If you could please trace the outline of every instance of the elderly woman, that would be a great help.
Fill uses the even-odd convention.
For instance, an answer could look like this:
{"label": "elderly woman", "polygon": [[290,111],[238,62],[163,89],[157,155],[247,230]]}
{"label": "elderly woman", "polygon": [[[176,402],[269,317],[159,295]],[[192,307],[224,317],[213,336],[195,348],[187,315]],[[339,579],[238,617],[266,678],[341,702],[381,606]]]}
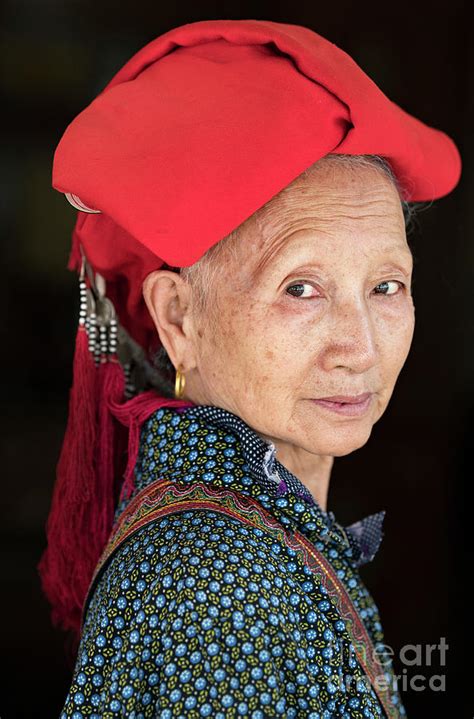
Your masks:
{"label": "elderly woman", "polygon": [[402,717],[405,713],[375,603],[360,577],[358,568],[373,559],[380,543],[383,511],[343,528],[326,505],[333,460],[363,446],[386,409],[413,337],[412,258],[404,229],[413,202],[445,196],[458,182],[461,161],[452,140],[393,105],[347,55],[309,29],[265,21],[201,21],[168,32],[138,52],[89,106],[68,126],[55,154],[53,185],[79,210],[69,267],[79,271],[81,303],[68,422],[48,526],[48,546],[40,566],[44,589],[53,606],[53,622],[75,632],[77,653],[72,683],[60,717],[74,719],[85,717],[252,717]]}

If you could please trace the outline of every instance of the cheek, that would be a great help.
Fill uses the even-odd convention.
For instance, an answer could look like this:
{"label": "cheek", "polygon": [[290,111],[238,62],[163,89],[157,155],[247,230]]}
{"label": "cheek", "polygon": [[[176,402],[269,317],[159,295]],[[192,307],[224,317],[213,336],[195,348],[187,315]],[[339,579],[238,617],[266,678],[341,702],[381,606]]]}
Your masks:
{"label": "cheek", "polygon": [[229,316],[227,322],[222,325],[217,349],[223,369],[226,373],[238,376],[241,387],[253,385],[252,393],[259,386],[261,390],[281,382],[283,374],[287,375],[296,365],[299,352],[295,352],[295,335],[281,322],[276,323],[268,314],[255,311],[240,309],[238,316]]}
{"label": "cheek", "polygon": [[234,303],[227,305],[225,310],[220,314],[213,333],[209,333],[206,339],[206,366],[211,366],[222,375],[229,377],[229,381],[236,377],[241,383],[241,376],[247,374],[250,379],[252,374],[248,372],[249,365],[257,370],[259,356],[266,347],[265,342],[262,342],[262,333],[264,328],[257,324],[248,311]]}
{"label": "cheek", "polygon": [[378,337],[377,342],[380,352],[384,369],[387,375],[392,375],[395,380],[404,364],[409,353],[413,337],[415,321],[414,318],[414,310],[412,305],[408,305],[406,311],[392,314],[381,318],[378,324]]}

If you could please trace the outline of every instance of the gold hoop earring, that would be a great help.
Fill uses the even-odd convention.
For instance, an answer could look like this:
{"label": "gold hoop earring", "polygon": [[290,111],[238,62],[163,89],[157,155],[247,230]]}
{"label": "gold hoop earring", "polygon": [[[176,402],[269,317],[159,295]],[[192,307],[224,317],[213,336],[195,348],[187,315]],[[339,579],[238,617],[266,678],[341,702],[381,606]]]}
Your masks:
{"label": "gold hoop earring", "polygon": [[185,385],[185,377],[183,372],[182,372],[179,367],[176,371],[175,386],[175,399],[181,399],[184,391]]}

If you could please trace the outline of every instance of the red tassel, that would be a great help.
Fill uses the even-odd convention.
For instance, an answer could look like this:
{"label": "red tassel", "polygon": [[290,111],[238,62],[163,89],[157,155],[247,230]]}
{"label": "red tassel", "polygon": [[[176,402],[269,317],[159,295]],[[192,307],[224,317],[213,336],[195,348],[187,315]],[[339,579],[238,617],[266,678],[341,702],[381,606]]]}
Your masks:
{"label": "red tassel", "polygon": [[92,538],[84,541],[91,506],[95,501],[96,492],[94,455],[96,440],[96,393],[97,371],[93,358],[88,348],[88,337],[85,327],[80,325],[77,332],[73,365],[73,381],[69,396],[69,414],[60,456],[56,468],[56,478],[49,517],[46,523],[47,547],[38,565],[43,590],[52,605],[52,624],[67,630],[79,631],[82,601],[90,579],[90,566],[96,560],[97,550]]}
{"label": "red tassel", "polygon": [[96,464],[97,468],[97,500],[92,510],[90,525],[96,528],[96,537],[97,545],[100,549],[98,559],[112,528],[115,509],[114,502],[115,472],[116,426],[117,422],[111,413],[109,407],[109,400],[119,403],[123,399],[125,388],[125,377],[121,366],[116,355],[107,361],[100,364],[98,370],[98,410],[99,414],[98,427]]}

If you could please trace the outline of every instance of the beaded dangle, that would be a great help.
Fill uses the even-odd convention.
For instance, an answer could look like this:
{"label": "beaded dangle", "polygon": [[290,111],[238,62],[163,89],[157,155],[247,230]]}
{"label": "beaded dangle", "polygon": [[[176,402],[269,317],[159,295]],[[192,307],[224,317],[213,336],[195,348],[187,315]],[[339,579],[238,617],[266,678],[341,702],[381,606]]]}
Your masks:
{"label": "beaded dangle", "polygon": [[[94,274],[81,247],[82,257],[82,263],[79,278],[80,303],[79,318],[79,324],[85,326],[88,338],[88,347],[96,366],[110,361],[111,357],[120,355],[119,348],[120,344],[127,345],[128,339],[125,332],[119,326],[114,305],[106,295],[106,283],[104,277],[97,272]],[[133,397],[136,391],[131,375],[132,365],[130,361],[123,361],[123,368],[125,379],[125,398]],[[123,342],[119,344],[119,333]],[[125,360],[128,353],[124,349]],[[89,287],[85,279],[89,281]]]}
{"label": "beaded dangle", "polygon": [[106,282],[103,276],[93,271],[85,255],[82,245],[80,245],[82,261],[79,279],[80,300],[79,323],[84,326],[87,333],[89,351],[97,367],[112,360],[119,361],[124,375],[124,399],[128,400],[153,387],[160,394],[166,394],[166,387],[159,373],[148,359],[145,352],[128,333],[118,320],[114,305],[106,295]]}

